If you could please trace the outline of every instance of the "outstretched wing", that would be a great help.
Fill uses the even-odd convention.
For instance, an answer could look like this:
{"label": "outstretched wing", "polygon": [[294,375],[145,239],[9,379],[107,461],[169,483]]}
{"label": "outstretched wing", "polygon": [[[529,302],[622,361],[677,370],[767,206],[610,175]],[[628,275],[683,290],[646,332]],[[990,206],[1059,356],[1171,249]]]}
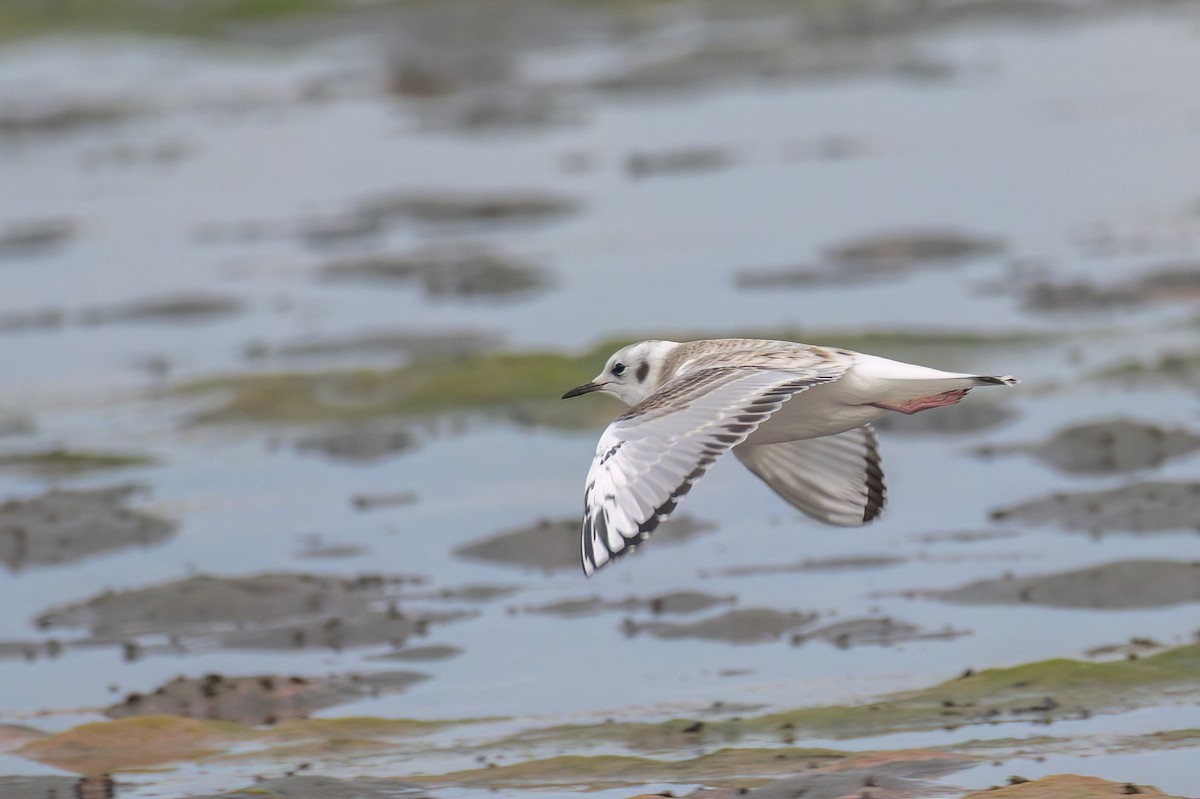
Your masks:
{"label": "outstretched wing", "polygon": [[737,366],[726,366],[693,370],[670,380],[657,391],[614,421],[602,434],[587,480],[582,538],[582,563],[587,575],[649,536],[718,457],[743,441],[791,397],[815,385],[836,380],[844,374],[848,364],[828,360],[800,370]]}
{"label": "outstretched wing", "polygon": [[881,514],[886,500],[886,492],[876,436],[870,424],[838,434],[819,438],[760,445],[741,444],[732,450],[740,461],[784,499],[806,514],[825,523],[842,526],[860,526],[873,520]]}

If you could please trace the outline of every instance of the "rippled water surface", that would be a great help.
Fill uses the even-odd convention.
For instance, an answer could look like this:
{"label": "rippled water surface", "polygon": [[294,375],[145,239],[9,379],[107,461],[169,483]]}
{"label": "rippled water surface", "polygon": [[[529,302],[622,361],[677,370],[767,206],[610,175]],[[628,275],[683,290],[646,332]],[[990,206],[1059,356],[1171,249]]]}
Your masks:
{"label": "rippled water surface", "polygon": [[[467,124],[454,97],[421,98],[384,91],[397,57],[388,34],[319,37],[299,45],[48,39],[0,47],[0,117],[86,106],[105,119],[0,127],[0,232],[14,240],[0,249],[0,456],[66,451],[137,456],[119,469],[0,466],[0,499],[137,483],[117,516],[140,510],[171,522],[160,538],[35,557],[10,523],[0,544],[0,721],[53,731],[100,718],[105,707],[184,675],[323,675],[408,670],[430,677],[401,691],[367,692],[315,711],[322,717],[508,718],[435,740],[478,740],[553,723],[688,717],[722,702],[728,714],[864,701],[890,691],[925,687],[971,670],[1069,656],[1136,638],[1180,646],[1198,634],[1194,603],[1118,608],[951,604],[930,595],[981,579],[1061,573],[1124,560],[1197,561],[1200,509],[1158,535],[993,521],[989,512],[1057,492],[1099,491],[1143,480],[1196,482],[1196,451],[1120,474],[1063,472],[1025,452],[981,457],[977,449],[1043,441],[1067,425],[1126,417],[1171,428],[1197,429],[1196,376],[1121,382],[1094,376],[1127,360],[1196,355],[1198,279],[1167,291],[1133,286],[1154,270],[1200,271],[1200,198],[1190,165],[1200,163],[1200,22],[1187,4],[1172,10],[1051,22],[983,19],[871,39],[869,66],[824,74],[740,75],[684,87],[603,87],[615,68],[725,30],[669,18],[651,33],[520,48],[498,94],[539,88],[559,116]],[[496,534],[574,519],[600,424],[526,425],[508,413],[373,419],[366,453],[309,441],[359,423],[196,425],[221,395],[173,392],[194,379],[288,369],[381,368],[409,362],[412,350],[391,343],[288,355],[287,346],[379,335],[470,334],[471,348],[580,352],[600,342],[663,334],[719,335],[785,329],[828,345],[878,332],[864,347],[946,368],[1022,376],[1019,391],[979,391],[955,409],[899,420],[880,431],[890,491],[886,517],[861,531],[825,528],[794,513],[733,461],[718,463],[682,506],[696,534],[649,544],[588,581],[574,566],[539,568],[535,544],[516,544],[514,563],[459,552]],[[101,623],[37,625],[46,611],[99,596],[204,575],[233,578],[267,573],[420,577],[370,598],[371,613],[430,617],[407,636],[386,632],[299,646],[232,641],[228,631],[164,622],[106,632]],[[986,735],[1079,737],[1099,743],[1040,762],[975,767],[946,779],[965,788],[1062,771],[1147,782],[1173,793],[1200,792],[1192,748],[1107,751],[1104,737],[1200,726],[1193,696],[1146,710],[1043,727],[1021,722],[812,743],[856,750],[946,746]],[[485,245],[538,276],[529,289],[440,290],[430,277],[329,280],[329,265],[466,241]],[[498,220],[397,212],[375,221],[361,209],[386,198],[438,195],[553,198],[563,209]],[[737,608],[819,615],[751,643],[655,634],[659,624],[686,624]],[[912,256],[856,280],[837,249],[888,235],[903,243],[935,234],[968,243],[961,257]],[[224,765],[129,777],[130,795],[183,795],[241,787],[263,767]],[[328,775],[435,773],[476,765],[443,749],[417,765],[401,754],[323,768]],[[887,618],[920,631],[913,640],[792,639],[840,621]],[[693,615],[674,615],[618,601],[688,591],[722,601]],[[1032,299],[1078,280],[1125,295],[1044,310]],[[384,660],[378,656],[432,644],[460,650],[444,660]],[[1000,411],[944,426],[931,419],[973,405]],[[755,288],[744,276],[792,270],[809,277]],[[11,753],[0,771],[30,775],[54,770]],[[328,617],[350,626],[368,610],[354,603]],[[61,227],[27,243],[19,235],[47,220]],[[574,599],[584,612],[535,612]],[[364,510],[362,496],[392,498]]]}

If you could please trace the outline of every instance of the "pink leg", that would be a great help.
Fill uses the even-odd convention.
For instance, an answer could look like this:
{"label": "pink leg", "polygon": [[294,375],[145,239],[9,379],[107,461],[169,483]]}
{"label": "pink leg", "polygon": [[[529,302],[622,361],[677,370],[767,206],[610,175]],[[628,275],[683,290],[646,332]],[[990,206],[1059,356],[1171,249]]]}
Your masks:
{"label": "pink leg", "polygon": [[929,409],[956,404],[966,395],[969,389],[957,389],[931,396],[897,403],[871,403],[876,407],[887,410],[897,411],[906,414],[912,414]]}

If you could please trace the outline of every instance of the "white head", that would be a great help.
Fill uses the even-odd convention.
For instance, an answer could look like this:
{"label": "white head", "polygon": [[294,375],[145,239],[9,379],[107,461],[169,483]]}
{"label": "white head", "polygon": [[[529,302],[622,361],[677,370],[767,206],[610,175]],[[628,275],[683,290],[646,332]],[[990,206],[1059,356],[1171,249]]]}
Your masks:
{"label": "white head", "polygon": [[680,344],[670,341],[648,340],[629,345],[619,350],[610,357],[601,373],[590,382],[576,387],[565,393],[563,399],[574,397],[593,392],[600,391],[614,395],[627,405],[632,406],[643,400],[659,388],[671,376],[665,372],[667,356]]}

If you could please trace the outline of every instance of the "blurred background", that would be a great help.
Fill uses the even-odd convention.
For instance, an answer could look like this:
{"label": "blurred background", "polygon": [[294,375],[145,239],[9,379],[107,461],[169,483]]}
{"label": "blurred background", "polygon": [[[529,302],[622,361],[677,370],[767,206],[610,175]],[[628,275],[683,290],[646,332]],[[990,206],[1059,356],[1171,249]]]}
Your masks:
{"label": "blurred background", "polygon": [[[779,759],[801,756],[809,779],[846,766],[862,753],[938,751],[937,767],[896,766],[876,796],[947,795],[1065,772],[1198,794],[1195,681],[1200,442],[1200,7],[1197,3],[945,0],[804,0],[725,3],[618,0],[4,0],[0,19],[0,685],[0,796],[41,797],[79,788],[78,775],[115,774],[119,796],[211,796],[248,787],[276,796],[563,795],[596,788],[603,797],[781,778]],[[879,424],[891,499],[886,517],[864,530],[826,529],[794,512],[737,464],[720,462],[643,550],[585,581],[577,562],[582,486],[600,430],[621,410],[610,397],[557,400],[631,340],[745,335],[841,346],[951,370],[1021,376],[1020,390],[977,392],[960,405]],[[1062,691],[970,699],[998,710],[960,713],[954,700],[864,723],[862,704],[982,670],[1045,662]],[[705,738],[705,728],[828,704],[859,721],[796,722],[785,735]],[[750,743],[775,754],[716,773],[678,762]],[[1056,657],[1088,662],[1129,690],[1084,694]],[[672,718],[696,735],[647,744],[640,731]],[[1133,670],[1165,650],[1187,674]],[[605,760],[634,753],[676,766]]]}

